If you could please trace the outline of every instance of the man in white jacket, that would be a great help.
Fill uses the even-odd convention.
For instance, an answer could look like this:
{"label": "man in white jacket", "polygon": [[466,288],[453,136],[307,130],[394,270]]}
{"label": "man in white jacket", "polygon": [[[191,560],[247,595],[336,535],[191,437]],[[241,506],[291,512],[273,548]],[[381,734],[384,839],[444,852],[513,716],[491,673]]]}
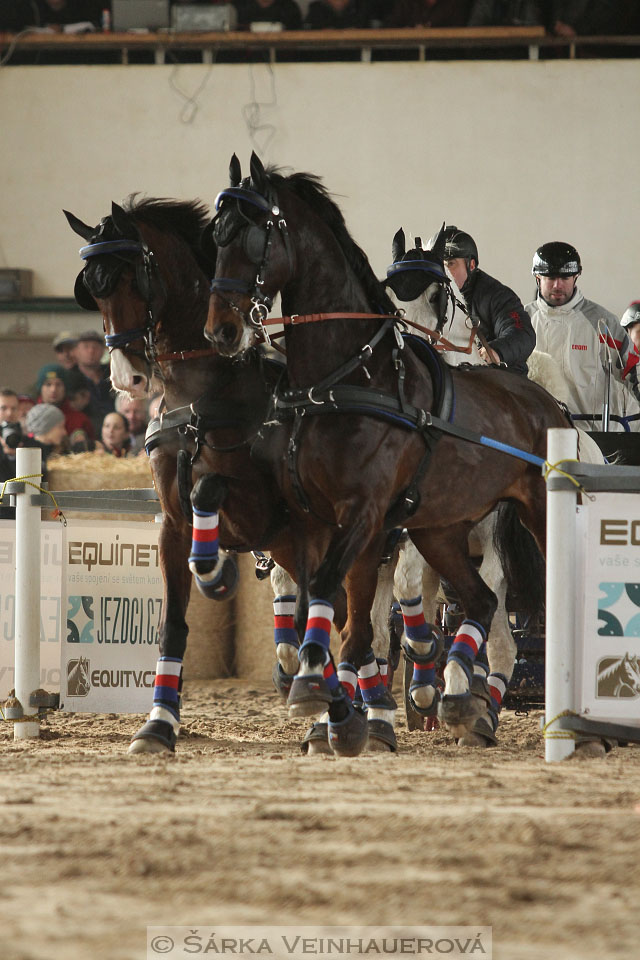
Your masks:
{"label": "man in white jacket", "polygon": [[[637,365],[640,359],[632,342],[616,316],[596,303],[585,299],[577,286],[577,279],[583,270],[578,252],[570,243],[550,242],[542,245],[534,254],[532,272],[536,278],[538,298],[525,306],[536,333],[536,349],[551,354],[559,364],[566,382],[570,413],[586,415],[589,419],[577,421],[586,430],[603,430],[602,417],[606,386],[606,369],[610,367],[609,413],[621,418],[640,413],[640,391]],[[623,430],[619,421],[611,420],[609,430]],[[630,430],[640,430],[640,420],[629,421]]]}

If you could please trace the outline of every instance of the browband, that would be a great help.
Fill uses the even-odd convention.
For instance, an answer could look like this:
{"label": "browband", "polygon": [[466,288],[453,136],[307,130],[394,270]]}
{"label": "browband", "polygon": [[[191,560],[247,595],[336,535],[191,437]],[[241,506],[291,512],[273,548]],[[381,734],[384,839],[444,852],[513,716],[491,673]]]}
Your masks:
{"label": "browband", "polygon": [[248,190],[244,188],[228,188],[223,190],[217,195],[214,205],[216,211],[218,211],[223,199],[227,197],[251,203],[264,211],[273,213],[277,215],[280,210],[256,192]]}
{"label": "browband", "polygon": [[123,252],[128,252],[139,253],[143,251],[144,245],[137,241],[122,239],[117,240],[105,241],[91,243],[80,248],[79,253],[80,257],[85,260],[93,256],[104,254]]}
{"label": "browband", "polygon": [[387,279],[395,274],[409,270],[417,270],[431,274],[447,283],[451,282],[444,270],[439,264],[421,259],[413,259],[409,260],[393,262],[387,269]]}

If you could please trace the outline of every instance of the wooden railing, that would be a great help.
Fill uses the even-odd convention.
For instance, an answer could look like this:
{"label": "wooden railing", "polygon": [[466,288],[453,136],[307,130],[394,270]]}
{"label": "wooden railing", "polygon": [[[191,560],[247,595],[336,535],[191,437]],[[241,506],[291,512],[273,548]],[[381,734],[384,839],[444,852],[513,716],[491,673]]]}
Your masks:
{"label": "wooden railing", "polygon": [[156,63],[163,63],[172,52],[199,51],[204,62],[214,62],[218,54],[225,51],[243,51],[250,57],[268,58],[273,62],[284,52],[298,54],[295,59],[304,60],[306,52],[359,51],[362,61],[370,61],[374,51],[415,50],[417,60],[426,60],[430,50],[511,49],[519,48],[527,53],[530,59],[537,59],[541,49],[554,48],[560,56],[575,57],[577,49],[602,48],[637,48],[636,53],[640,53],[640,36],[558,38],[546,35],[543,26],[528,27],[485,27],[286,31],[276,33],[254,32],[177,33],[168,30],[151,33],[87,33],[81,35],[28,31],[16,35],[0,33],[0,56],[10,63],[12,54],[24,51],[54,53],[58,59],[67,52],[80,53],[90,63],[93,52],[113,52],[119,55],[120,62],[129,63],[129,52],[148,52]]}

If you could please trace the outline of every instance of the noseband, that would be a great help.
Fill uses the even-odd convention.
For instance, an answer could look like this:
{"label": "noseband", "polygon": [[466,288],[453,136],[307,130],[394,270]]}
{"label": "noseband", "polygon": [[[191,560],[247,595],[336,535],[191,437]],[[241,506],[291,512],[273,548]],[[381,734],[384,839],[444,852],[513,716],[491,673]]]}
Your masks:
{"label": "noseband", "polygon": [[[231,187],[220,192],[215,201],[216,216],[212,223],[213,236],[218,246],[226,246],[241,229],[243,236],[243,249],[249,260],[256,265],[256,273],[252,282],[246,282],[236,278],[215,277],[211,284],[211,292],[217,293],[247,324],[260,331],[266,342],[270,342],[264,324],[273,305],[273,298],[266,295],[263,289],[275,228],[280,233],[287,256],[291,272],[293,268],[293,251],[286,221],[282,215],[275,196],[267,198],[247,187]],[[247,202],[268,214],[265,227],[258,226],[242,212],[239,202]],[[226,198],[238,201],[235,212],[245,223],[224,222],[222,204]],[[224,291],[238,292],[250,296],[252,306],[248,313],[242,310],[231,300],[223,296]]]}
{"label": "noseband", "polygon": [[129,352],[142,357],[151,365],[157,358],[155,332],[158,322],[154,317],[152,305],[153,281],[158,272],[157,263],[153,253],[144,242],[126,239],[93,242],[81,248],[79,252],[82,259],[86,261],[92,257],[111,254],[117,256],[127,253],[142,256],[142,262],[135,264],[137,287],[144,300],[147,314],[147,321],[145,326],[115,334],[105,334],[105,342],[109,351],[122,348],[135,341],[142,339],[145,344],[144,354],[138,351]]}

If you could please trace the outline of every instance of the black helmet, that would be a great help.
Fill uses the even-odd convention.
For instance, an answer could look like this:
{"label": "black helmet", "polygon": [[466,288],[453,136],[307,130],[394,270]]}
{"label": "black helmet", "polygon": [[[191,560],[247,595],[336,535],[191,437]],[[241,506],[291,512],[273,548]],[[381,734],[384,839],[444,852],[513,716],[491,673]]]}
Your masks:
{"label": "black helmet", "polygon": [[534,255],[532,269],[532,274],[551,277],[566,276],[578,276],[582,271],[580,257],[576,248],[565,242],[547,242],[537,249]]}
{"label": "black helmet", "polygon": [[475,242],[469,234],[452,225],[445,228],[444,239],[445,237],[445,247],[444,260],[462,258],[468,261],[472,258],[476,261],[476,267],[479,261],[477,246]]}

